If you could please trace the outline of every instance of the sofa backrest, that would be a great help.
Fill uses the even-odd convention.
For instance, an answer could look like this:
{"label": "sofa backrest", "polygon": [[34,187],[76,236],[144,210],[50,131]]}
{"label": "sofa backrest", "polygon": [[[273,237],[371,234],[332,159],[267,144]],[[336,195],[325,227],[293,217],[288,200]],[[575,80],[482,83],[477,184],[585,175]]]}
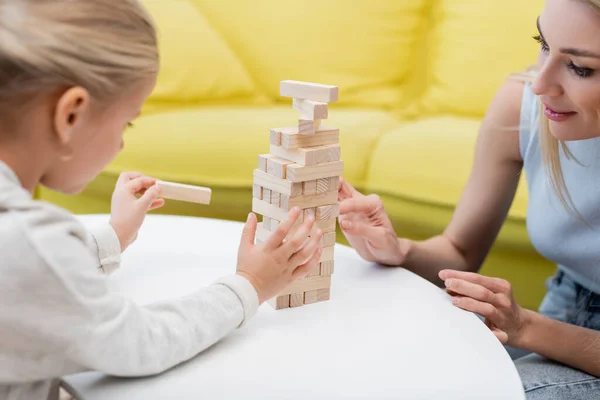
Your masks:
{"label": "sofa backrest", "polygon": [[543,7],[544,0],[303,0],[142,0],[156,20],[159,30],[162,59],[161,74],[151,102],[198,104],[249,104],[288,101],[279,97],[279,81],[287,79],[302,80],[339,85],[340,92],[339,106],[385,108],[418,115],[457,114],[478,117],[483,115],[495,91],[509,73],[522,70],[535,62],[538,48],[531,38],[536,32],[535,21]]}

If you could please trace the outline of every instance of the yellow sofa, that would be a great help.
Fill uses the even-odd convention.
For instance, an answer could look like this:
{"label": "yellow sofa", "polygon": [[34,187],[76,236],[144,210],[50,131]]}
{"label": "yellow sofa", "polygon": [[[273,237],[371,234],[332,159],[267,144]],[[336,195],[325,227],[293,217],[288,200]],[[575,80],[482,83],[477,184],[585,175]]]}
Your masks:
{"label": "yellow sofa", "polygon": [[[213,187],[213,201],[209,207],[171,201],[161,212],[241,220],[250,212],[252,175],[259,154],[268,152],[269,128],[293,125],[299,116],[291,107],[291,99],[280,98],[278,90],[280,80],[291,79],[339,85],[340,101],[330,104],[330,124],[341,129],[342,156],[346,164],[345,178],[364,192],[381,194],[399,235],[419,239],[440,233],[448,223],[471,167],[474,144],[481,120],[494,93],[509,73],[522,70],[536,59],[537,46],[531,38],[535,33],[535,20],[545,1],[417,0],[292,0],[143,0],[159,26],[162,69],[157,86],[140,119],[126,136],[126,149],[81,195],[69,198],[40,188],[38,196],[79,213],[109,212],[111,192],[119,172],[133,169],[157,178]],[[526,307],[537,308],[544,291],[544,279],[553,273],[554,266],[536,254],[527,237],[525,218],[527,196],[525,184],[521,185],[507,221],[482,272],[508,278],[514,285],[517,299]]]}

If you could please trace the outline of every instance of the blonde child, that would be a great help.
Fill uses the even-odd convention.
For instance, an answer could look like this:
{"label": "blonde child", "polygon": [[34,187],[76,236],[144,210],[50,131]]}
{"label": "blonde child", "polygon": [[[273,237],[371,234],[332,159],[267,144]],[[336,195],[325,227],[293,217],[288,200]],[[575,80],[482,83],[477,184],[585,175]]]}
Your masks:
{"label": "blonde child", "polygon": [[128,297],[108,291],[106,274],[118,267],[121,252],[134,240],[148,210],[163,206],[154,179],[133,172],[120,176],[113,197],[111,223],[89,234],[70,213],[48,204],[31,199],[37,184],[65,193],[78,193],[123,149],[123,130],[136,117],[155,84],[159,65],[155,30],[149,17],[136,0],[0,0],[0,399],[46,399],[57,377],[89,369],[120,376],[136,376],[160,373],[200,353],[251,318],[260,304],[318,264],[321,233],[308,237],[314,221],[307,218],[294,235],[285,240],[301,212],[295,208],[266,244],[255,246],[256,217],[250,213],[239,246],[237,273],[223,278],[189,296],[144,307],[134,304]]}

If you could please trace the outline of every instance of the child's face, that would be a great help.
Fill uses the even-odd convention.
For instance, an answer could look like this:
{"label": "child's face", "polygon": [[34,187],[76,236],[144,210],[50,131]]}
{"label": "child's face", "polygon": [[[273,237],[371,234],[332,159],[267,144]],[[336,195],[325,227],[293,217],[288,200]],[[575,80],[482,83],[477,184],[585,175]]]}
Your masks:
{"label": "child's face", "polygon": [[124,145],[123,134],[128,125],[140,114],[142,106],[151,93],[155,85],[155,79],[151,79],[141,85],[128,95],[100,110],[90,111],[77,126],[73,133],[73,140],[69,145],[71,149],[72,158],[67,161],[61,160],[42,177],[41,183],[50,189],[69,194],[74,194],[83,190],[87,184],[91,181],[111,162],[122,149]]}

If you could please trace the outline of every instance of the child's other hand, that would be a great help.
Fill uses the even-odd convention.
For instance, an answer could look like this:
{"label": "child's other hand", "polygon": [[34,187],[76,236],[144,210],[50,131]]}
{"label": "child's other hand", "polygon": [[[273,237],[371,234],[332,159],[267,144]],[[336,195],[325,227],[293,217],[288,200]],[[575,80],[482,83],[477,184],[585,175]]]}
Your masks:
{"label": "child's other hand", "polygon": [[156,180],[136,172],[124,172],[120,176],[117,182],[112,198],[110,223],[119,238],[122,252],[134,241],[148,211],[162,207],[165,204],[164,199],[158,199],[159,191],[157,186],[155,186]]}
{"label": "child's other hand", "polygon": [[254,244],[257,225],[257,220],[254,214],[250,214],[244,228],[238,253],[237,273],[250,281],[257,291],[260,304],[276,295],[297,279],[304,277],[310,271],[318,266],[322,251],[319,246],[322,234],[319,229],[316,234],[309,238],[310,233],[314,223],[314,217],[307,218],[297,230],[294,235],[285,240],[301,212],[297,207],[290,211],[288,219],[280,224],[276,231],[272,233],[267,241],[258,245]]}

